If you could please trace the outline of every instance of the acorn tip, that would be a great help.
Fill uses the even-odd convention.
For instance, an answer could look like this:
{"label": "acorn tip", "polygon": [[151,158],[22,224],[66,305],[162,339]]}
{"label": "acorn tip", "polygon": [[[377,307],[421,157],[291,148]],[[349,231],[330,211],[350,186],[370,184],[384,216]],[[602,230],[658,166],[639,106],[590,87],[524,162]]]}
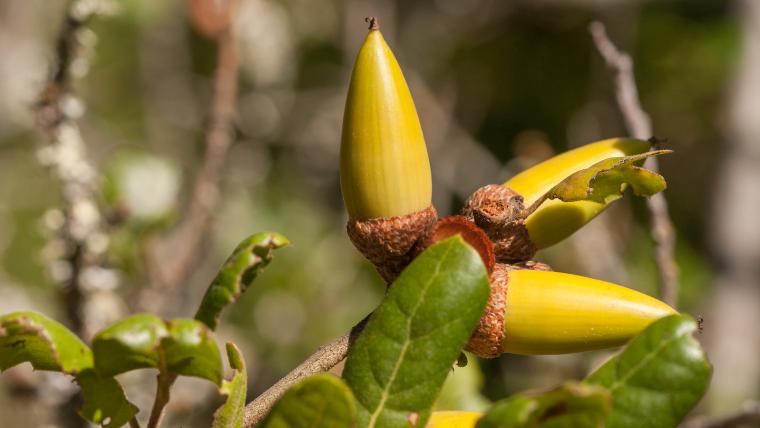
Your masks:
{"label": "acorn tip", "polygon": [[365,22],[369,22],[369,30],[379,30],[380,28],[379,22],[377,18],[373,16],[369,17],[365,17]]}

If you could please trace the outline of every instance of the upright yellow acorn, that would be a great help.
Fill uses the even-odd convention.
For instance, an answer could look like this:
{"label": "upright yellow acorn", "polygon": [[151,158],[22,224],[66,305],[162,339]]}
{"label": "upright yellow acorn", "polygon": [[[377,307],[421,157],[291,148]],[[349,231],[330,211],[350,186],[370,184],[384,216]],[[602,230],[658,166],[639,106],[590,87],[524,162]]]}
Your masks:
{"label": "upright yellow acorn", "polygon": [[674,309],[654,298],[623,286],[581,276],[549,271],[545,265],[530,263],[517,266],[496,264],[490,278],[492,291],[483,316],[476,331],[470,341],[467,349],[483,357],[495,357],[504,352],[528,355],[560,354],[601,349],[622,345],[638,334],[652,322],[664,316],[676,313]]}
{"label": "upright yellow acorn", "polygon": [[[503,184],[524,197],[524,206],[529,206],[565,178],[578,171],[589,167],[602,160],[613,157],[625,156],[643,153],[650,149],[651,145],[648,141],[615,138],[585,145],[553,157],[516,175]],[[525,226],[532,242],[538,249],[549,247],[565,239],[600,213],[609,205],[590,201],[565,202],[558,200],[547,200],[539,208],[525,219]]]}
{"label": "upright yellow acorn", "polygon": [[376,20],[372,17],[368,35],[358,54],[353,70],[345,108],[340,156],[340,179],[343,198],[349,215],[348,234],[354,244],[376,267],[389,284],[412,259],[412,249],[417,241],[437,219],[437,213],[431,204],[432,186],[430,166],[422,130],[410,92],[398,63],[382,36]]}
{"label": "upright yellow acorn", "polygon": [[427,209],[431,203],[432,186],[430,166],[422,130],[410,92],[398,63],[379,30],[375,19],[357,57],[351,79],[344,115],[340,160],[341,189],[349,215],[356,219],[371,219],[407,215]]}

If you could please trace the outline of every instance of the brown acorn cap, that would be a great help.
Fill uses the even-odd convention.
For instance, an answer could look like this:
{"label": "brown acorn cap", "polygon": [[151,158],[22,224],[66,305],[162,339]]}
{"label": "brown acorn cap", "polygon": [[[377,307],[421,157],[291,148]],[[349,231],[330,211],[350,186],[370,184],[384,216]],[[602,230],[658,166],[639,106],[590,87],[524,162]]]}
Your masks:
{"label": "brown acorn cap", "polygon": [[447,216],[439,220],[434,224],[425,237],[418,242],[417,247],[416,254],[421,253],[426,248],[437,242],[456,235],[460,235],[462,239],[474,248],[480,255],[489,274],[492,272],[495,263],[495,259],[492,242],[484,231],[467,218],[463,216]]}
{"label": "brown acorn cap", "polygon": [[354,245],[376,268],[385,281],[390,284],[411,261],[415,255],[415,244],[426,235],[437,219],[437,211],[431,206],[426,209],[418,212],[402,216],[361,220],[357,219],[349,219],[347,226],[348,235]]}
{"label": "brown acorn cap", "polygon": [[519,262],[531,259],[537,250],[536,246],[531,242],[524,221],[524,210],[523,197],[511,189],[502,185],[492,184],[477,189],[466,202],[462,211],[464,215],[485,231],[493,243],[496,260],[501,263],[510,263]]}
{"label": "brown acorn cap", "polygon": [[503,342],[505,338],[504,327],[509,276],[509,271],[524,269],[547,271],[552,271],[551,267],[544,263],[533,261],[527,261],[517,264],[511,264],[496,263],[490,277],[491,292],[482,316],[476,329],[465,348],[468,351],[483,358],[496,358],[503,353]]}

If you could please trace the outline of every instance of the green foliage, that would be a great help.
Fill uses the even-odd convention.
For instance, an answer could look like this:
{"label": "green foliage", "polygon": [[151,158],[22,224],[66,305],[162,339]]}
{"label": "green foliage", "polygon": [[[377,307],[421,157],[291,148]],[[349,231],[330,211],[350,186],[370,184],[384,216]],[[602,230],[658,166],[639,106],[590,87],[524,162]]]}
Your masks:
{"label": "green foliage", "polygon": [[169,374],[199,377],[220,384],[222,376],[221,359],[219,351],[214,341],[213,332],[199,321],[188,319],[165,321],[154,315],[148,314],[137,314],[124,319],[98,333],[93,340],[93,347],[95,358],[95,366],[100,373],[107,376],[112,376],[136,369],[152,367]]}
{"label": "green foliage", "polygon": [[0,367],[3,370],[27,361],[37,370],[59,371],[67,374],[74,375],[87,368],[92,366],[92,354],[86,344],[64,326],[55,321],[33,312],[15,312],[0,317]]}
{"label": "green foliage", "polygon": [[555,390],[540,394],[520,394],[496,403],[477,423],[477,428],[507,428],[530,427],[556,428],[577,427],[581,428],[602,427],[604,420],[610,409],[610,393],[603,387],[573,383],[568,383]]}
{"label": "green foliage", "polygon": [[220,392],[228,397],[225,402],[215,413],[212,428],[239,428],[243,426],[244,416],[244,411],[247,389],[247,374],[244,359],[239,349],[231,342],[227,342],[226,349],[229,363],[233,371],[233,377],[229,380],[224,380],[220,388]]}
{"label": "green foliage", "polygon": [[341,379],[328,374],[317,374],[301,381],[289,389],[285,394],[275,405],[261,425],[262,428],[347,428],[355,426],[356,414],[356,408],[351,391]]}
{"label": "green foliage", "polygon": [[195,318],[213,329],[217,326],[220,314],[225,307],[235,302],[240,295],[245,292],[261,270],[265,268],[272,259],[271,250],[280,248],[289,244],[288,239],[275,232],[261,232],[248,237],[239,244],[227,260],[205,294],[197,312]]}
{"label": "green foliage", "polygon": [[431,408],[451,368],[474,329],[481,315],[490,291],[487,273],[477,252],[457,236],[433,245],[411,263],[391,286],[385,300],[375,311],[349,353],[343,375],[358,400],[358,422],[360,427],[391,426],[405,426],[411,418],[416,418],[418,426],[424,426],[429,416]]}
{"label": "green foliage", "polygon": [[73,376],[82,389],[84,403],[79,412],[81,416],[94,423],[99,423],[107,427],[118,427],[124,425],[133,417],[137,410],[127,399],[121,387],[116,380],[110,377],[103,377],[93,369],[93,354],[87,345],[60,323],[33,312],[16,312],[0,317],[0,369],[6,369],[27,361],[37,370],[57,371]]}
{"label": "green foliage", "polygon": [[586,379],[586,383],[604,386],[613,394],[612,411],[606,421],[606,428],[639,427],[675,427],[697,403],[704,393],[711,377],[711,368],[700,345],[692,336],[697,327],[693,319],[686,315],[673,315],[656,321],[637,337],[619,354],[608,361]]}
{"label": "green foliage", "polygon": [[575,172],[553,187],[543,198],[550,199],[558,199],[568,202],[583,200],[589,200],[601,203],[608,203],[620,197],[626,185],[630,185],[637,196],[650,196],[666,189],[666,183],[664,178],[658,174],[638,166],[647,157],[670,153],[668,150],[657,150],[635,155],[609,158],[601,161],[588,168]]}

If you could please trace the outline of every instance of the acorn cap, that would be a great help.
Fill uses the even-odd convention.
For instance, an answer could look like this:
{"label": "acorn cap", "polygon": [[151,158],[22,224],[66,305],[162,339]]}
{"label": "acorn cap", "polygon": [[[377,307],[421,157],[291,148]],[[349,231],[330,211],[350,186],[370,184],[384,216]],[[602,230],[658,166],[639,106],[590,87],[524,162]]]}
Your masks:
{"label": "acorn cap", "polygon": [[373,19],[367,37],[358,54],[354,67],[345,107],[340,155],[341,190],[350,218],[361,220],[402,216],[423,211],[431,205],[432,181],[428,156],[422,131],[412,97],[401,70],[393,54],[380,33],[377,21]]}
{"label": "acorn cap", "polygon": [[[613,138],[585,145],[558,155],[527,169],[508,180],[503,184],[524,197],[524,205],[528,207],[557,184],[575,172],[589,167],[602,160],[613,157],[625,156],[643,153],[650,149],[651,143],[647,141],[621,138]],[[538,249],[549,247],[565,239],[600,213],[609,205],[590,201],[565,202],[558,200],[547,200],[534,212],[525,219],[524,223],[531,241]]]}
{"label": "acorn cap", "polygon": [[493,243],[493,248],[496,259],[499,263],[515,263],[531,259],[536,254],[537,248],[531,240],[522,215],[524,208],[522,196],[510,188],[496,184],[492,184],[480,188],[474,192],[466,202],[462,211],[463,215],[471,220],[485,232]]}
{"label": "acorn cap", "polygon": [[436,221],[422,240],[418,241],[416,255],[420,254],[428,247],[438,242],[446,239],[452,236],[459,235],[467,243],[478,252],[488,273],[491,273],[496,262],[492,242],[484,231],[467,218],[463,216],[447,216]]}
{"label": "acorn cap", "polygon": [[415,255],[415,246],[420,239],[425,237],[437,219],[437,213],[434,207],[430,206],[423,210],[409,215],[363,220],[350,218],[347,224],[347,231],[350,239],[355,246],[376,268],[385,281],[390,284],[411,261]]}

